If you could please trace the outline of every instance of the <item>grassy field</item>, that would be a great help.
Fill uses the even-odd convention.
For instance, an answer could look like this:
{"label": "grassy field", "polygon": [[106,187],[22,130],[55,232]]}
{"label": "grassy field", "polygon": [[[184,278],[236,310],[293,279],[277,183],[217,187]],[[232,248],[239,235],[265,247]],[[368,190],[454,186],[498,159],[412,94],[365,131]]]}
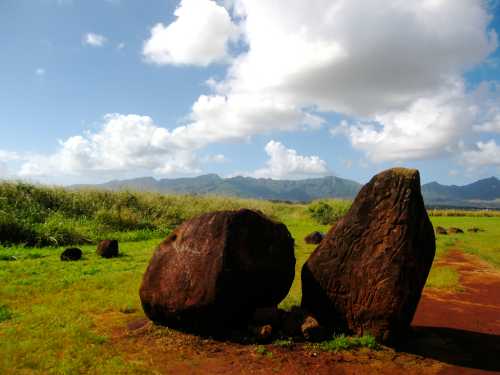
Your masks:
{"label": "grassy field", "polygon": [[[142,275],[155,246],[161,237],[173,227],[176,221],[213,208],[238,208],[244,205],[261,210],[286,224],[296,241],[296,278],[289,294],[281,306],[287,308],[300,303],[300,269],[315,246],[304,244],[303,238],[313,230],[325,231],[331,226],[319,223],[329,221],[323,217],[332,214],[316,203],[312,206],[220,198],[189,197],[163,198],[171,204],[170,212],[178,211],[171,222],[159,218],[149,232],[136,228],[124,232],[120,245],[122,256],[114,259],[102,259],[95,254],[95,244],[81,245],[85,257],[80,262],[60,262],[59,256],[64,247],[60,246],[29,248],[19,245],[0,247],[0,374],[35,372],[57,374],[96,373],[108,374],[125,373],[149,373],[147,364],[128,360],[113,344],[112,332],[117,327],[123,326],[129,321],[143,317],[138,291]],[[437,215],[432,217],[434,225],[459,227],[465,230],[472,227],[483,228],[485,232],[438,236],[437,260],[450,249],[455,248],[478,256],[496,267],[500,267],[500,245],[498,240],[500,217],[464,217]],[[427,287],[454,289],[459,287],[458,274],[450,267],[437,267],[432,270]],[[90,236],[93,242],[101,236],[97,230],[98,220],[92,214],[85,219],[77,215],[61,218],[64,227],[70,221],[86,220],[80,230]],[[349,203],[328,201],[334,209],[333,216],[345,211]],[[332,346],[332,350],[341,349],[347,339],[339,338]],[[153,202],[160,198],[155,195],[140,195],[138,200],[141,205],[146,197]],[[100,208],[101,212],[117,210],[115,205],[109,203],[106,209]],[[109,194],[109,201],[128,196]],[[51,209],[46,218],[63,211]],[[32,219],[30,226],[44,225]],[[145,241],[134,234],[142,231]],[[95,192],[90,192],[91,201],[96,200]],[[28,226],[24,216],[17,219]],[[115,233],[109,230],[106,235]],[[127,238],[135,241],[122,241]],[[350,345],[361,344],[356,341]],[[184,210],[182,204],[188,205]]]}

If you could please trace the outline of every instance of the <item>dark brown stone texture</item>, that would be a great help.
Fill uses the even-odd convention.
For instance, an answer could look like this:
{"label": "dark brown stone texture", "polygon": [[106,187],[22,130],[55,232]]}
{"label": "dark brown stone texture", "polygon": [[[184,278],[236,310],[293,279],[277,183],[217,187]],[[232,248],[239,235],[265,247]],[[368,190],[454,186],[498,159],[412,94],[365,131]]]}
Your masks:
{"label": "dark brown stone texture", "polygon": [[318,244],[321,242],[325,235],[323,233],[316,231],[311,233],[304,238],[304,241],[308,244]]}
{"label": "dark brown stone texture", "polygon": [[450,234],[462,234],[465,232],[460,228],[455,227],[452,227],[448,228],[447,232]]}
{"label": "dark brown stone texture", "polygon": [[60,256],[61,261],[76,261],[81,259],[82,257],[82,251],[78,248],[66,248]]}
{"label": "dark brown stone texture", "polygon": [[105,258],[110,258],[117,257],[119,253],[118,241],[116,240],[103,240],[98,244],[97,249],[97,254]]}
{"label": "dark brown stone texture", "polygon": [[219,331],[246,324],[251,319],[256,309],[277,306],[287,294],[294,278],[295,270],[294,241],[286,227],[282,224],[272,221],[259,212],[244,209],[237,211],[222,211],[205,214],[185,222],[160,244],[154,254],[144,275],[140,291],[140,296],[145,313],[154,322],[197,332],[204,331]]}
{"label": "dark brown stone texture", "polygon": [[426,211],[420,189],[420,178],[417,170],[397,168],[385,171],[377,175],[360,191],[347,215],[332,228],[307,261],[302,270],[302,306],[313,314],[321,325],[327,325],[330,329],[361,335],[369,333],[384,343],[395,342],[404,337],[413,318],[435,254],[435,237],[433,228]]}

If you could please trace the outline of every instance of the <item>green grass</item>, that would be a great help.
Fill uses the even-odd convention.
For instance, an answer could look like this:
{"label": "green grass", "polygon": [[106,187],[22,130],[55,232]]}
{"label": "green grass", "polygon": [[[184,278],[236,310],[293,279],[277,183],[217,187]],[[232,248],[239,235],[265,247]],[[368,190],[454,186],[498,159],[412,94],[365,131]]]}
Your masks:
{"label": "green grass", "polygon": [[[451,217],[444,216],[440,217],[431,217],[434,226],[453,227],[457,227],[464,230],[465,234],[443,235],[437,235],[437,258],[442,257],[450,248],[455,248],[468,253],[476,255],[490,264],[495,267],[500,268],[500,217],[473,217],[469,216],[463,217]],[[471,233],[466,230],[474,227],[482,228],[485,232]]]}
{"label": "green grass", "polygon": [[83,246],[84,258],[79,262],[59,262],[60,248],[28,250],[21,248],[2,249],[18,257],[18,261],[0,262],[0,299],[9,309],[0,310],[0,317],[8,313],[10,318],[0,323],[0,373],[5,374],[31,370],[41,373],[96,373],[128,373],[128,365],[108,343],[109,339],[99,326],[109,320],[118,326],[121,319],[132,315],[143,316],[137,291],[145,267],[157,240],[142,242],[121,244],[121,250],[124,256],[110,260],[96,256],[94,246]]}
{"label": "green grass", "polygon": [[432,268],[427,280],[426,287],[430,288],[434,288],[447,290],[454,291],[459,291],[461,290],[459,282],[459,275],[458,271],[454,268],[449,266],[438,266]]}
{"label": "green grass", "polygon": [[263,345],[257,345],[255,349],[255,353],[266,357],[271,358],[273,355],[273,353]]}
{"label": "green grass", "polygon": [[[128,321],[144,317],[138,294],[141,279],[154,248],[162,237],[183,220],[206,211],[247,207],[261,210],[266,214],[285,223],[295,239],[296,276],[289,294],[281,304],[286,310],[300,303],[301,294],[300,273],[302,266],[316,246],[304,244],[303,238],[312,231],[328,231],[331,225],[320,225],[306,204],[290,204],[217,197],[165,196],[144,193],[72,192],[48,188],[38,188],[27,185],[0,184],[0,211],[4,216],[0,218],[0,239],[10,246],[0,248],[0,374],[32,372],[47,374],[97,373],[104,374],[150,372],[145,363],[131,362],[113,345],[110,333],[117,327],[124,327]],[[496,267],[500,267],[499,217],[463,217],[442,215],[431,217],[434,225],[461,227],[465,230],[471,227],[483,228],[485,232],[437,237],[437,260],[454,247],[478,256]],[[68,228],[75,231],[65,241],[69,241],[82,235],[94,242],[103,236],[118,238],[123,256],[110,260],[97,257],[94,244],[81,245],[84,258],[78,262],[60,262],[59,256],[63,249],[59,240],[66,232],[59,228]],[[339,336],[320,344],[323,350],[348,350],[359,347],[372,347],[371,339]],[[455,269],[444,267],[432,269],[427,287],[446,288],[455,285]],[[32,233],[45,238],[57,233],[56,241],[50,242],[51,247],[25,248],[23,245]],[[1,234],[17,228],[18,245],[13,245],[13,241],[4,241]],[[349,203],[326,200],[327,204],[342,210]],[[278,346],[293,345],[288,340],[274,342]]]}
{"label": "green grass", "polygon": [[350,350],[360,348],[368,348],[374,350],[378,349],[379,347],[374,337],[369,335],[365,335],[361,337],[351,337],[343,335],[337,335],[331,339],[314,345],[314,347],[324,351],[332,351],[334,352]]}
{"label": "green grass", "polygon": [[[438,216],[430,216],[434,226],[441,226],[446,228],[453,227],[457,227],[464,230],[464,234],[436,235],[436,244],[437,248],[435,262],[445,256],[449,250],[454,249],[475,255],[487,262],[494,267],[500,268],[500,245],[498,241],[500,232],[500,217],[494,215],[488,216],[473,216],[467,211],[468,216],[456,216],[457,212],[453,211],[450,215],[443,214]],[[426,285],[427,288],[433,288],[454,291],[459,291],[463,290],[460,284],[459,272],[452,266],[436,266],[431,269]],[[471,233],[466,230],[474,227],[480,228],[485,231],[475,233]]]}

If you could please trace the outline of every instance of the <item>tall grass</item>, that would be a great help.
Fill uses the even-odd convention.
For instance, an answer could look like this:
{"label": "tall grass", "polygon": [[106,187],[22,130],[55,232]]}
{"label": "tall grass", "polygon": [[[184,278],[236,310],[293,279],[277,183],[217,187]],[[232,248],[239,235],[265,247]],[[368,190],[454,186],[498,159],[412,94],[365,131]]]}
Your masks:
{"label": "tall grass", "polygon": [[29,246],[55,246],[95,242],[105,237],[110,237],[131,241],[164,236],[185,220],[202,213],[217,210],[230,210],[242,208],[250,208],[260,210],[269,216],[279,220],[289,215],[293,216],[297,210],[305,211],[307,206],[248,199],[243,199],[215,196],[181,195],[168,195],[153,193],[122,191],[118,192],[90,189],[72,190],[56,187],[39,186],[20,182],[0,182],[0,243],[4,245],[13,244],[25,244]]}

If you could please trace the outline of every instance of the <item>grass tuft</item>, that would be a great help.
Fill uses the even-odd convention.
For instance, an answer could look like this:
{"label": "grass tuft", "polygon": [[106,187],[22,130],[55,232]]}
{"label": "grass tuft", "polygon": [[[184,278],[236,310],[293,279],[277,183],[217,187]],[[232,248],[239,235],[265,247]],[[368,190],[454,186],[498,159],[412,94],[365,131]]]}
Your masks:
{"label": "grass tuft", "polygon": [[12,319],[13,315],[12,311],[11,310],[8,306],[4,305],[0,305],[0,323]]}
{"label": "grass tuft", "polygon": [[427,280],[426,287],[432,288],[443,289],[453,291],[458,291],[462,290],[460,286],[459,279],[459,275],[458,271],[454,268],[449,266],[442,266],[438,267],[434,267],[432,268]]}
{"label": "grass tuft", "polygon": [[335,335],[331,340],[321,342],[314,345],[321,350],[326,351],[332,351],[336,352],[341,351],[345,351],[360,348],[368,348],[374,350],[379,349],[379,345],[376,341],[374,337],[370,335],[365,335],[361,337],[353,337],[342,335]]}

